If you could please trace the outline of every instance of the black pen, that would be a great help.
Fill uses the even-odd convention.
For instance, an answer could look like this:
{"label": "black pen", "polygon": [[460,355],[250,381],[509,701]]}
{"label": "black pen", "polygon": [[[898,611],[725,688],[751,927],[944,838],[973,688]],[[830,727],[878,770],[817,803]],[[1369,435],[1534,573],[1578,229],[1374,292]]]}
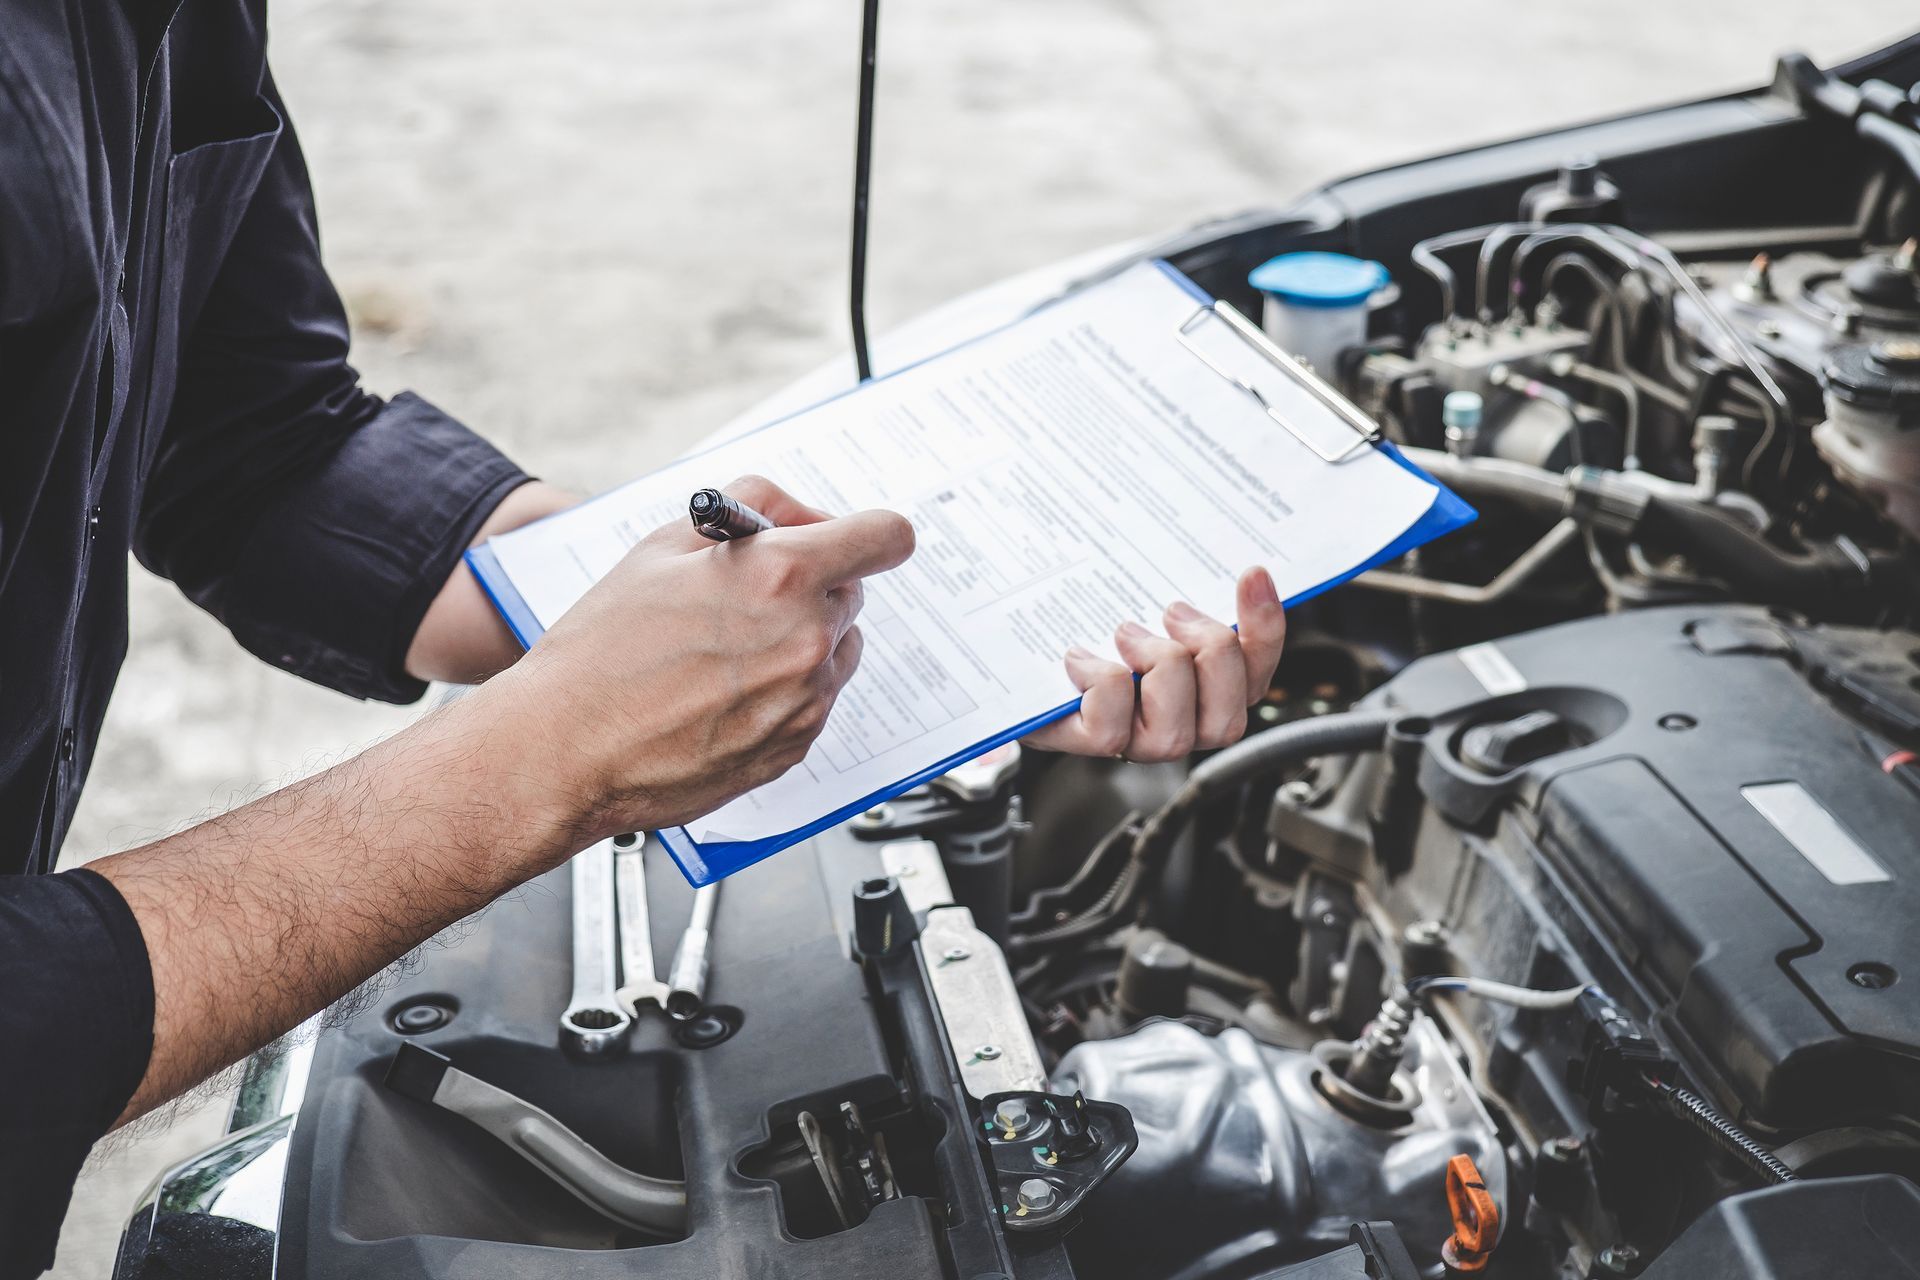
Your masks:
{"label": "black pen", "polygon": [[716,489],[707,488],[696,491],[690,498],[688,510],[695,531],[704,537],[717,542],[735,540],[776,527],[775,522],[748,506]]}

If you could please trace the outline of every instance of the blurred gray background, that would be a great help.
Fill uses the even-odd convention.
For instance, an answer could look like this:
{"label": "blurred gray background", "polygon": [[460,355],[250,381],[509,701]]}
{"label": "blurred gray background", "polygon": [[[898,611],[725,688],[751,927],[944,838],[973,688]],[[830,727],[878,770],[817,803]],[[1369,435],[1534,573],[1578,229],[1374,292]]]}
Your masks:
{"label": "blurred gray background", "polygon": [[[327,255],[356,323],[356,362],[376,391],[417,390],[492,437],[536,474],[588,493],[658,465],[795,377],[845,353],[844,286],[859,11],[857,0],[593,0],[533,5],[504,0],[279,0],[273,10],[274,65],[313,170]],[[1644,106],[1761,84],[1786,48],[1832,62],[1919,26],[1909,0],[1614,0],[1606,4],[1288,0],[887,0],[882,17],[869,322],[876,332],[964,291],[1067,255],[1288,197],[1341,173]],[[131,603],[133,644],[64,861],[69,865],[142,842],[334,761],[405,723],[413,711],[358,703],[259,665],[164,583],[138,574]],[[147,1181],[219,1133],[225,1108],[219,1099],[96,1155],[74,1199],[55,1276],[105,1277],[122,1219]]]}

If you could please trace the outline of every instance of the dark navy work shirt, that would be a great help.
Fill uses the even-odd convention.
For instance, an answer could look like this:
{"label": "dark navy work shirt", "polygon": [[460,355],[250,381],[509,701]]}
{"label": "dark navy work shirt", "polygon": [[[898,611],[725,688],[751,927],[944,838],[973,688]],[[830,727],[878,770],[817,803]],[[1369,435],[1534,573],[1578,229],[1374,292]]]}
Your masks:
{"label": "dark navy work shirt", "polygon": [[80,1160],[120,1112],[144,1072],[151,1039],[152,991],[145,952],[133,917],[107,880],[86,870],[48,876],[74,809],[126,643],[127,548],[176,584],[264,660],[356,696],[406,702],[423,690],[402,671],[403,654],[427,606],[482,520],[524,476],[510,461],[433,406],[409,394],[386,402],[357,386],[342,306],[321,264],[304,160],[266,64],[265,0],[0,0],[0,1277],[45,1268]]}

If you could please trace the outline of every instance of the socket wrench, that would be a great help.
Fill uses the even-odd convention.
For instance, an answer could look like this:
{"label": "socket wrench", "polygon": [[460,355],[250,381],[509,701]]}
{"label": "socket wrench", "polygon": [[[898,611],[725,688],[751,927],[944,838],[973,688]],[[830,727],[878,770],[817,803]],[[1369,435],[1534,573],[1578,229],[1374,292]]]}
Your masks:
{"label": "socket wrench", "polygon": [[603,840],[571,859],[572,905],[573,988],[570,1002],[558,1021],[563,1043],[583,1057],[598,1058],[619,1052],[633,1020],[617,999],[615,902],[614,897],[614,842]]}
{"label": "socket wrench", "polygon": [[684,1022],[696,1017],[704,1007],[713,919],[721,882],[716,881],[701,887],[695,891],[690,922],[677,948],[670,971],[664,1007],[673,1020]]}

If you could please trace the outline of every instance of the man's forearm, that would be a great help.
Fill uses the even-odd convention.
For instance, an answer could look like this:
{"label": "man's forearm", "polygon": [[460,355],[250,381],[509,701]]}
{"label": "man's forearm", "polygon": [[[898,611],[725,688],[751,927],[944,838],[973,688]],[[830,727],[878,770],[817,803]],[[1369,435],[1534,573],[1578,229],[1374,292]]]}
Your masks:
{"label": "man's forearm", "polygon": [[553,776],[535,777],[537,717],[519,714],[517,690],[502,686],[445,708],[353,760],[170,838],[91,864],[110,879],[134,911],[149,950],[155,989],[154,1042],[147,1073],[121,1121],[143,1113],[300,1023],[434,933],[574,852],[573,817]]}
{"label": "man's forearm", "polygon": [[[463,562],[457,564],[425,614],[405,656],[405,668],[414,678],[463,684],[476,683],[513,664],[522,650]],[[578,497],[541,481],[531,481],[508,493],[475,536],[474,545],[577,503]]]}

